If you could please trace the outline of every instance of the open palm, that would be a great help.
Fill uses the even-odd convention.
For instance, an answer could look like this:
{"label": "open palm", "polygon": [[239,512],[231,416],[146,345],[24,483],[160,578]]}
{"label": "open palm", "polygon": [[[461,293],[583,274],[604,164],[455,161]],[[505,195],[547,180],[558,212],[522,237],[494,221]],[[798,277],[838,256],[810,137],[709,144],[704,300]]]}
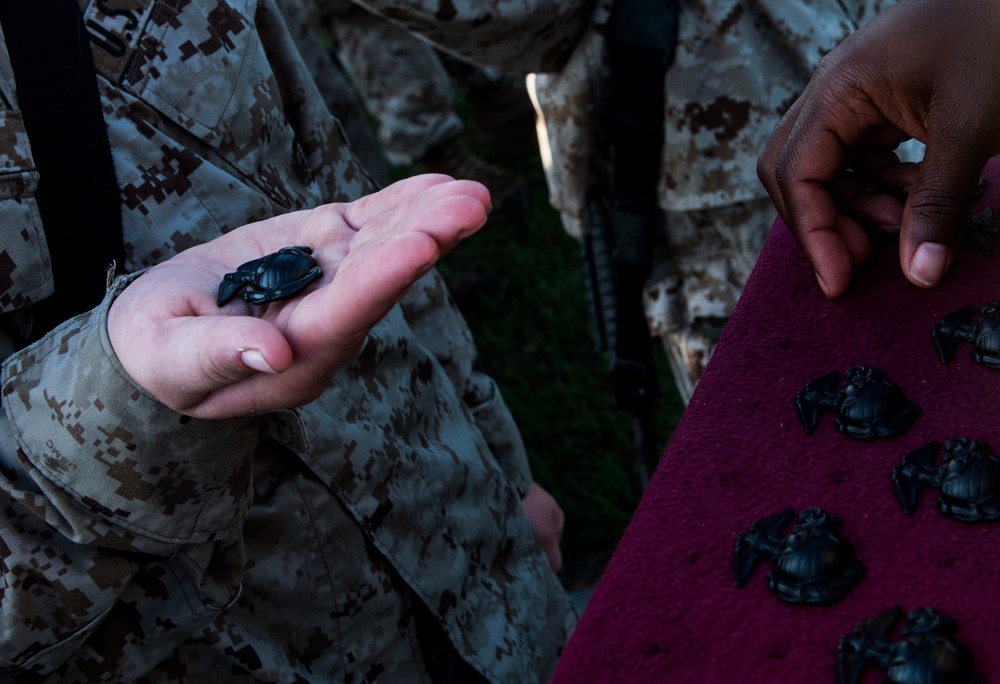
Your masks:
{"label": "open palm", "polygon": [[[327,385],[333,370],[356,354],[368,332],[445,253],[484,224],[490,205],[488,191],[480,184],[439,175],[424,175],[402,181],[357,201],[288,214],[237,229],[209,243],[194,247],[147,271],[128,286],[115,301],[109,314],[108,329],[112,345],[126,371],[139,385],[170,408],[198,418],[220,418],[301,405],[314,399]],[[295,297],[261,306],[250,305],[238,297],[220,309],[216,301],[220,280],[239,265],[291,245],[308,245],[324,272],[321,278]]]}

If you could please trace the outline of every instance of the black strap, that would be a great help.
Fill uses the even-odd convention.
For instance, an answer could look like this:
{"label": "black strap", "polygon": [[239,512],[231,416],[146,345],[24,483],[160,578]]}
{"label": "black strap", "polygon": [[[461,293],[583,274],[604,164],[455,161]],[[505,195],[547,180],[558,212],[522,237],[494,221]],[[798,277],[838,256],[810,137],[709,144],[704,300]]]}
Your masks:
{"label": "black strap", "polygon": [[32,337],[36,339],[66,319],[95,307],[105,295],[108,265],[124,261],[120,199],[99,95],[90,44],[77,0],[0,0],[0,21],[16,79],[17,97],[40,180],[36,195],[50,255],[56,294],[33,307]]}

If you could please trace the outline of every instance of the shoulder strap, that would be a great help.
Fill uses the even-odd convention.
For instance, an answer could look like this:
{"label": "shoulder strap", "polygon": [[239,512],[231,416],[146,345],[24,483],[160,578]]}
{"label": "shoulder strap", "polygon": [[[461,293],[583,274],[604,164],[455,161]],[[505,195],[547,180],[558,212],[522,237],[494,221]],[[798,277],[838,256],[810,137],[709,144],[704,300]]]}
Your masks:
{"label": "shoulder strap", "polygon": [[50,254],[56,294],[33,307],[33,338],[37,338],[66,319],[95,307],[104,297],[109,264],[123,262],[121,204],[97,84],[90,44],[77,0],[0,0],[0,21],[15,76],[18,101],[40,179],[36,196]]}

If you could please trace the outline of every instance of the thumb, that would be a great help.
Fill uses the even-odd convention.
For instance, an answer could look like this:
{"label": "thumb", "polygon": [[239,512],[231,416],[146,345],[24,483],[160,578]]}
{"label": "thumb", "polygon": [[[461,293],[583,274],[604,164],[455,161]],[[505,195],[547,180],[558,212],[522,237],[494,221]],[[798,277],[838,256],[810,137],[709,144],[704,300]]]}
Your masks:
{"label": "thumb", "polygon": [[928,147],[916,181],[909,194],[903,214],[900,235],[900,261],[904,272],[910,281],[921,287],[933,287],[939,284],[950,266],[958,243],[963,233],[980,175],[988,157],[983,155],[982,150],[970,147],[968,141],[950,140]]}
{"label": "thumb", "polygon": [[[139,355],[139,359],[126,368],[140,384],[163,403],[177,411],[192,414],[211,395],[229,389],[256,374],[272,375],[285,369],[291,362],[291,350],[281,333],[269,322],[249,316],[204,316],[178,319],[163,323],[159,329],[145,329],[134,338],[131,347],[156,351]],[[231,412],[242,413],[259,408],[250,402],[245,406],[232,407]]]}

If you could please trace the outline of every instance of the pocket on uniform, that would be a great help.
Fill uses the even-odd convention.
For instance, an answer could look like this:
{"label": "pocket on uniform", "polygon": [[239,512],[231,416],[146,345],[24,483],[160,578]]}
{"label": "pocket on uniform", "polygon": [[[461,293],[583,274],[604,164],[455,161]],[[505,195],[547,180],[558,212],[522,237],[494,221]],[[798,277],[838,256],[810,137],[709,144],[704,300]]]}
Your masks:
{"label": "pocket on uniform", "polygon": [[[151,6],[137,35],[133,37],[127,67],[122,70],[115,84],[123,91],[155,110],[163,119],[153,125],[176,139],[191,135],[208,149],[226,163],[212,163],[244,182],[253,185],[280,207],[300,207],[297,187],[290,188],[281,170],[295,168],[297,145],[294,132],[286,117],[285,104],[258,26],[258,0],[160,0]],[[112,0],[95,0],[96,5],[109,4]]]}
{"label": "pocket on uniform", "polygon": [[135,95],[196,136],[214,147],[219,145],[227,126],[226,117],[238,116],[237,109],[243,104],[234,100],[255,76],[256,69],[245,69],[248,58],[260,44],[251,20],[256,6],[255,0],[202,1],[163,0],[155,4],[136,46],[136,51],[129,69],[123,76],[121,86]]}

